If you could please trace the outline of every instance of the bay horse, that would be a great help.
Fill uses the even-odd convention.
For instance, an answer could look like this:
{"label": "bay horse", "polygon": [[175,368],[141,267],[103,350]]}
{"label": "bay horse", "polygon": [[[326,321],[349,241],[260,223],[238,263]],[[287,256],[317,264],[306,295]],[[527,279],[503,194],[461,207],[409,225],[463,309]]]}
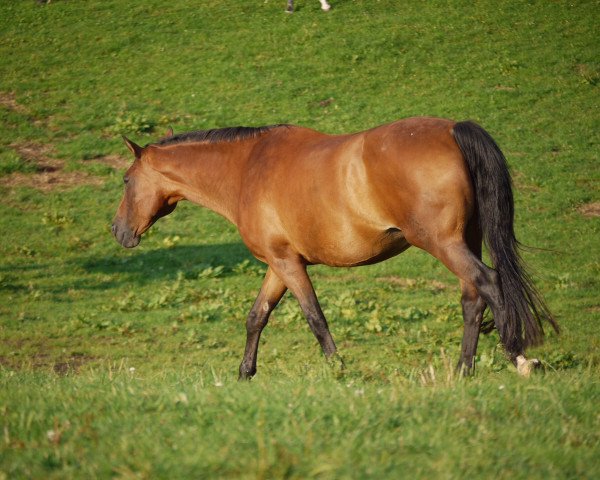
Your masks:
{"label": "bay horse", "polygon": [[[521,260],[513,227],[514,210],[511,180],[505,157],[491,136],[482,127],[470,121],[457,122],[445,119],[422,117],[405,119],[354,134],[329,135],[298,126],[284,125],[226,128],[172,135],[142,147],[123,137],[135,160],[124,176],[125,191],[112,225],[113,234],[122,247],[137,247],[143,233],[160,218],[172,212],[180,201],[187,200],[213,210],[234,224],[252,255],[268,265],[261,289],[246,321],[246,345],[238,376],[244,380],[255,375],[259,338],[274,308],[288,289],[294,294],[326,357],[337,358],[335,345],[306,269],[315,263],[341,268],[382,262],[414,245],[439,259],[460,281],[464,331],[458,369],[464,374],[472,374],[484,310],[489,306],[505,352],[520,374],[527,375],[540,362],[524,357],[524,348],[542,343],[544,334],[542,321],[548,321],[558,333],[558,326],[530,279]],[[488,247],[494,269],[482,263],[482,240]]]}

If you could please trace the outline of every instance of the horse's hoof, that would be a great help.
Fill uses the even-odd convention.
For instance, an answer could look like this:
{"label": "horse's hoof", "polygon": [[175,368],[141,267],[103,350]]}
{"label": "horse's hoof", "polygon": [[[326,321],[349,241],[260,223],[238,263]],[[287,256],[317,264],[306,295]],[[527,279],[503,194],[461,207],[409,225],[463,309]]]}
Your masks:
{"label": "horse's hoof", "polygon": [[239,370],[238,382],[246,381],[250,381],[256,373],[256,369],[247,369],[242,366],[241,366]]}
{"label": "horse's hoof", "polygon": [[465,378],[472,377],[475,375],[475,371],[474,367],[470,367],[465,363],[460,362],[456,368],[456,372],[459,377]]}
{"label": "horse's hoof", "polygon": [[334,353],[334,354],[326,358],[329,365],[331,369],[336,375],[341,376],[345,373],[346,366],[342,357],[338,353]]}
{"label": "horse's hoof", "polygon": [[529,377],[532,371],[540,367],[542,365],[538,359],[527,359],[522,355],[516,356],[516,365],[517,371],[520,375],[525,377]]}
{"label": "horse's hoof", "polygon": [[330,11],[331,7],[330,5],[325,5],[327,6],[322,6],[322,10],[328,12],[326,11]]}

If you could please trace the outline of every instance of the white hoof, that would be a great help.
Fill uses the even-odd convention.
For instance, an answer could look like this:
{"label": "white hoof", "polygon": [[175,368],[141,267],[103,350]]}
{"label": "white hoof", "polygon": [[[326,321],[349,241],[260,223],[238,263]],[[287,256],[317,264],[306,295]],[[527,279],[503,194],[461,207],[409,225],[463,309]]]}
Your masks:
{"label": "white hoof", "polygon": [[522,355],[516,356],[516,363],[517,371],[520,375],[525,377],[529,377],[532,371],[540,365],[539,359],[527,359]]}
{"label": "white hoof", "polygon": [[321,1],[321,7],[323,11],[329,11],[331,8],[331,6],[325,1]]}

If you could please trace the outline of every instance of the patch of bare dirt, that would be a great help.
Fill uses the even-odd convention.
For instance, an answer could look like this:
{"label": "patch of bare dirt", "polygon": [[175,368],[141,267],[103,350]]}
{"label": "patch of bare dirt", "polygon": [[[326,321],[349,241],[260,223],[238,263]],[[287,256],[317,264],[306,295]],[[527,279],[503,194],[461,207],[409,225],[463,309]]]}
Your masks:
{"label": "patch of bare dirt", "polygon": [[74,171],[68,172],[64,170],[64,161],[51,158],[52,147],[31,142],[10,144],[10,147],[26,162],[34,166],[34,172],[28,173],[16,172],[0,178],[0,186],[15,187],[28,187],[37,189],[45,192],[57,189],[66,189],[82,185],[100,185],[104,183],[104,179],[83,171]]}
{"label": "patch of bare dirt", "polygon": [[29,114],[29,111],[23,106],[19,104],[16,100],[14,93],[10,92],[0,92],[0,105],[12,111],[25,115]]}
{"label": "patch of bare dirt", "polygon": [[[57,189],[62,190],[82,185],[100,185],[105,182],[102,178],[83,171],[75,171],[67,172],[63,161],[52,158],[52,147],[33,142],[22,142],[9,145],[21,159],[33,167],[31,173],[16,172],[6,176],[0,177],[0,186],[11,187],[28,187],[37,189],[45,192]],[[18,103],[13,92],[0,92],[0,106],[19,114],[29,116],[30,112],[27,108]],[[110,155],[93,160],[107,165],[114,169],[120,170],[125,168],[131,163],[124,158],[116,155]]]}
{"label": "patch of bare dirt", "polygon": [[78,373],[82,366],[97,359],[97,358],[80,353],[74,353],[68,357],[52,358],[48,353],[37,353],[32,357],[17,359],[16,357],[0,356],[0,365],[11,370],[18,370],[31,368],[36,369],[51,369],[58,375],[63,376]]}
{"label": "patch of bare dirt", "polygon": [[118,155],[105,155],[107,156],[98,157],[91,161],[101,163],[110,167],[116,170],[124,170],[130,167],[133,161],[129,158]]}
{"label": "patch of bare dirt", "polygon": [[[534,184],[527,180],[527,179],[523,173],[519,171],[514,171],[512,174],[512,178],[516,189],[520,191],[528,192],[532,192],[536,193],[541,191],[542,189],[538,186]],[[516,154],[512,156],[517,156]]]}
{"label": "patch of bare dirt", "polygon": [[85,364],[89,362],[94,360],[94,357],[89,356],[82,354],[72,354],[70,357],[54,362],[53,367],[53,371],[57,374],[63,376],[70,374],[74,374],[78,373],[81,367]]}
{"label": "patch of bare dirt", "polygon": [[600,217],[600,202],[592,202],[583,205],[578,208],[579,213],[585,216],[590,217]]}
{"label": "patch of bare dirt", "polygon": [[82,185],[102,185],[105,181],[100,177],[91,175],[86,172],[77,171],[71,172],[65,172],[60,171],[35,173],[31,174],[15,173],[5,177],[0,178],[0,185],[11,187],[30,187],[45,192],[57,189],[66,189]]}
{"label": "patch of bare dirt", "polygon": [[48,156],[52,150],[50,146],[38,144],[33,142],[25,142],[23,143],[13,143],[10,146],[22,159],[29,163],[34,165],[37,172],[51,172],[61,170],[65,163],[59,160],[53,159]]}

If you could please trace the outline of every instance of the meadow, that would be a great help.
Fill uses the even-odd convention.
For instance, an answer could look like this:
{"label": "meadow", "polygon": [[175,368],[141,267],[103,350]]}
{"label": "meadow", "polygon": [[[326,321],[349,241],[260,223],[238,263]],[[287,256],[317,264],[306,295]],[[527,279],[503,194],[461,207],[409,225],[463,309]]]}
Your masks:
{"label": "meadow", "polygon": [[[18,478],[239,478],[243,479],[482,478],[600,478],[600,167],[600,43],[597,33],[600,4],[596,1],[554,2],[400,2],[396,0],[332,0],[332,10],[324,14],[316,0],[297,0],[294,15],[284,14],[285,0],[142,1],[106,0],[0,1],[0,316],[0,480]],[[462,335],[459,287],[455,277],[433,258],[414,248],[382,264],[354,269],[311,267],[310,274],[347,368],[341,371],[326,362],[293,297],[287,294],[262,335],[257,376],[250,382],[236,382],[245,339],[245,321],[266,268],[249,254],[232,225],[214,213],[186,203],[151,228],[137,249],[125,250],[111,238],[110,223],[122,194],[122,175],[132,159],[121,139],[123,133],[141,145],[160,138],[170,126],[177,132],[241,125],[298,124],[333,134],[358,131],[415,114],[477,120],[494,136],[508,158],[515,185],[516,231],[537,284],[562,328],[560,336],[547,329],[547,343],[530,351],[544,367],[529,379],[519,378],[503,354],[496,331],[480,338],[475,377],[461,378],[454,373]]]}

